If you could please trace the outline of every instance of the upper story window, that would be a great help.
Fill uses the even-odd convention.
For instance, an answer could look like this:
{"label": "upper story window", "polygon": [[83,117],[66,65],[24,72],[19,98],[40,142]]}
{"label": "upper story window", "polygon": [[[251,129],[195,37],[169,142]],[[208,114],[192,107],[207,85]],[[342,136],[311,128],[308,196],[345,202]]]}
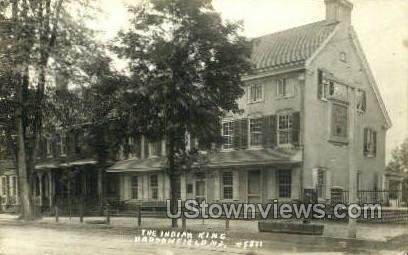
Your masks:
{"label": "upper story window", "polygon": [[290,144],[292,140],[292,126],[293,122],[292,113],[283,113],[278,115],[278,143],[279,145]]}
{"label": "upper story window", "polygon": [[222,128],[223,144],[222,146],[224,150],[231,149],[233,148],[234,128],[233,130],[234,124],[234,122],[232,121],[227,121],[222,124]]}
{"label": "upper story window", "polygon": [[377,138],[377,132],[371,129],[367,128],[365,128],[364,131],[364,155],[370,157],[374,157],[376,156]]}
{"label": "upper story window", "polygon": [[366,108],[366,94],[364,90],[359,89],[357,90],[356,101],[356,105],[357,111],[364,112],[365,112]]}
{"label": "upper story window", "polygon": [[282,98],[286,97],[290,97],[294,95],[294,85],[295,79],[291,78],[282,78],[277,81],[277,97]]}
{"label": "upper story window", "polygon": [[263,118],[258,118],[256,119],[250,119],[250,146],[261,146],[262,144],[262,130]]}
{"label": "upper story window", "polygon": [[158,141],[154,142],[153,142],[149,144],[149,157],[154,157],[161,156],[161,140]]}
{"label": "upper story window", "polygon": [[67,149],[66,136],[65,132],[61,132],[61,133],[57,135],[57,146],[59,146],[60,157],[61,156],[66,156],[67,152]]}
{"label": "upper story window", "polygon": [[45,138],[46,140],[46,155],[47,157],[51,157],[53,156],[52,153],[53,153],[52,148],[52,140],[50,136],[46,136]]}
{"label": "upper story window", "polygon": [[259,83],[249,84],[249,103],[253,103],[262,101],[263,99],[263,84]]}
{"label": "upper story window", "polygon": [[334,104],[332,104],[332,136],[338,138],[347,139],[348,135],[348,109],[346,105]]}
{"label": "upper story window", "polygon": [[340,61],[346,63],[347,63],[347,56],[346,52],[342,51],[341,53],[340,51],[339,57]]}

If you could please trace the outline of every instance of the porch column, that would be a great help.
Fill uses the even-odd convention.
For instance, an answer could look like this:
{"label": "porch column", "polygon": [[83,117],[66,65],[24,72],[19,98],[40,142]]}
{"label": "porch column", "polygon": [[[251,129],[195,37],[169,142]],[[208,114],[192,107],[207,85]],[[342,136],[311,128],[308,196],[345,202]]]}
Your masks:
{"label": "porch column", "polygon": [[181,200],[185,201],[187,197],[186,192],[186,176],[187,175],[184,174],[180,175],[180,188],[181,196]]}
{"label": "porch column", "polygon": [[239,171],[238,169],[233,171],[233,200],[240,200],[239,191]]}
{"label": "porch column", "polygon": [[42,206],[43,204],[43,195],[42,191],[43,193],[42,184],[42,175],[43,175],[42,173],[38,173],[37,175],[38,181],[39,179],[38,185],[39,183],[38,189],[39,187],[39,195],[40,193],[39,197],[40,195],[39,201],[39,205]]}
{"label": "porch column", "polygon": [[49,191],[48,189],[49,195],[49,207],[52,208],[53,204],[53,196],[54,198],[53,186],[52,173],[50,169],[47,173],[48,177],[48,183],[49,183],[48,187]]}
{"label": "porch column", "polygon": [[164,199],[167,200],[165,199],[170,199],[170,179],[168,174],[164,173],[163,180],[164,178],[164,183],[163,187],[164,191]]}
{"label": "porch column", "polygon": [[149,192],[150,192],[149,187],[149,176],[148,174],[144,174],[143,176],[142,174],[143,185],[142,183],[143,193],[143,200],[149,200],[150,195]]}
{"label": "porch column", "polygon": [[99,206],[102,208],[103,204],[103,186],[102,179],[103,171],[102,169],[98,169],[97,180],[97,189]]}

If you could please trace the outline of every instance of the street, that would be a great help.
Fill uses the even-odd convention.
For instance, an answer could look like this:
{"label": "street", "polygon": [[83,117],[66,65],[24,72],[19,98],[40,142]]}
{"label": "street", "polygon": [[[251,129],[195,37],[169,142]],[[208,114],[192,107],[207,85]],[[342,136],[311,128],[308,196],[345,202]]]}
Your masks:
{"label": "street", "polygon": [[[259,233],[246,234],[234,233],[229,234],[226,241],[228,245],[227,249],[200,247],[182,247],[145,244],[135,244],[134,239],[135,235],[140,234],[140,230],[132,228],[114,228],[106,226],[80,225],[64,225],[9,223],[3,222],[0,226],[0,255],[20,255],[43,254],[47,255],[66,254],[72,255],[81,254],[118,254],[122,255],[129,254],[153,254],[157,255],[186,254],[269,254],[296,253],[347,254],[401,254],[408,249],[408,236],[404,235],[386,242],[362,240],[351,240],[310,236],[281,234]],[[243,239],[262,240],[263,246],[255,250],[238,249],[231,244]]]}

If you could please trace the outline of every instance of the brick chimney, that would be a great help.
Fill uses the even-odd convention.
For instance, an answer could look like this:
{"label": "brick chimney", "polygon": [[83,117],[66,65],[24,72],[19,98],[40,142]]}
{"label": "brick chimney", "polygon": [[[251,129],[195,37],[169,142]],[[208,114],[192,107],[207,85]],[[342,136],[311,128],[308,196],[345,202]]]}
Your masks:
{"label": "brick chimney", "polygon": [[351,25],[351,15],[353,7],[353,4],[347,0],[325,0],[326,10],[326,20],[331,21],[338,21],[346,25]]}

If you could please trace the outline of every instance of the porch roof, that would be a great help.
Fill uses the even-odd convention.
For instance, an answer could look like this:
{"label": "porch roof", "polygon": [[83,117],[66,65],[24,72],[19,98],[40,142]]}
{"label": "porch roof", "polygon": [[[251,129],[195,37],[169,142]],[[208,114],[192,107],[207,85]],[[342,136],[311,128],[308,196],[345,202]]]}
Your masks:
{"label": "porch roof", "polygon": [[63,168],[77,166],[90,165],[94,165],[98,162],[96,160],[90,159],[81,159],[83,160],[79,160],[67,162],[62,163],[58,162],[41,163],[36,165],[35,168],[36,170],[49,169]]}
{"label": "porch roof", "polygon": [[[215,152],[208,154],[208,161],[207,166],[211,168],[238,167],[269,165],[286,165],[295,164],[301,162],[301,150],[279,149],[258,149],[256,150],[243,150],[220,152]],[[166,162],[166,157],[155,157],[157,158],[142,159],[131,159],[119,161],[109,168],[108,167],[107,172],[142,172],[162,170]]]}
{"label": "porch roof", "polygon": [[165,165],[166,159],[163,157],[153,157],[155,158],[141,159],[134,159],[122,160],[115,163],[114,165],[107,169],[107,172],[134,172],[155,171],[162,170],[162,169]]}

